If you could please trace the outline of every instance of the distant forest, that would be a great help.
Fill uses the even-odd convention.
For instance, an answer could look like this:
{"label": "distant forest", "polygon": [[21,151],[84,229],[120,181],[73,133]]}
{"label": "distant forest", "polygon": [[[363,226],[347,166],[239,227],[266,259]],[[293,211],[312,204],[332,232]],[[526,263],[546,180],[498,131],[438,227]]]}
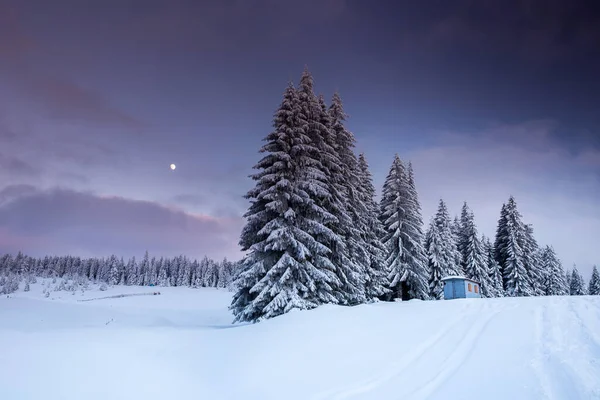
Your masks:
{"label": "distant forest", "polygon": [[28,286],[36,277],[43,278],[62,278],[70,283],[71,287],[84,285],[91,281],[107,285],[154,286],[171,286],[227,288],[231,286],[237,263],[226,260],[218,262],[205,257],[199,261],[183,256],[169,258],[161,257],[150,257],[146,251],[145,256],[139,261],[134,257],[127,261],[114,255],[104,258],[84,258],[69,256],[48,256],[41,258],[35,258],[19,253],[15,256],[7,254],[0,258],[0,294],[6,294],[11,293],[19,289],[19,283],[24,282],[23,288],[27,290]]}

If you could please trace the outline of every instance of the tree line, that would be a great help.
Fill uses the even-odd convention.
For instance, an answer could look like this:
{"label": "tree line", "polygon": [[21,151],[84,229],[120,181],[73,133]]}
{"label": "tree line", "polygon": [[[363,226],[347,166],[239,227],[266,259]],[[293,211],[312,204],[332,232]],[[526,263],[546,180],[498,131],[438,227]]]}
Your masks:
{"label": "tree line", "polygon": [[328,107],[322,95],[315,95],[313,77],[305,69],[297,86],[291,83],[285,88],[282,101],[273,118],[273,130],[265,138],[260,151],[263,155],[254,168],[258,171],[251,176],[256,185],[245,196],[250,202],[239,244],[246,253],[235,281],[236,290],[230,307],[237,321],[258,321],[283,314],[293,309],[311,309],[323,304],[354,305],[378,300],[411,299],[440,299],[443,295],[442,278],[452,275],[466,276],[481,283],[482,295],[486,297],[582,294],[600,294],[600,280],[595,267],[588,289],[576,268],[569,274],[565,272],[552,247],[537,244],[532,225],[524,223],[513,196],[502,206],[494,243],[478,233],[473,213],[465,202],[460,216],[452,220],[445,203],[441,200],[436,214],[425,232],[412,164],[395,156],[384,183],[380,201],[376,203],[374,186],[365,155],[355,153],[355,136],[345,128],[346,116],[340,95],[334,94]]}
{"label": "tree line", "polygon": [[20,252],[15,256],[7,254],[0,258],[0,294],[7,294],[18,290],[20,282],[24,280],[26,284],[30,283],[33,277],[50,278],[65,278],[75,280],[82,278],[107,285],[156,286],[175,286],[229,288],[232,282],[236,269],[236,262],[225,260],[218,262],[206,257],[200,260],[191,259],[183,255],[171,258],[163,257],[150,257],[147,251],[140,261],[133,257],[127,261],[114,255],[104,258],[85,258],[70,256],[48,256],[41,258],[30,257]]}

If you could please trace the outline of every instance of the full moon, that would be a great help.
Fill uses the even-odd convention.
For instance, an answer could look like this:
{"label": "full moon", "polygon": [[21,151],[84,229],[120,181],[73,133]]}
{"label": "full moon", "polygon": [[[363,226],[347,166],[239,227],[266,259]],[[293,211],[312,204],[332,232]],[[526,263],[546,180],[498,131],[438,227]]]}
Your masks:
{"label": "full moon", "polygon": [[175,170],[176,169],[176,165],[174,164],[170,164],[170,168],[171,170]]}

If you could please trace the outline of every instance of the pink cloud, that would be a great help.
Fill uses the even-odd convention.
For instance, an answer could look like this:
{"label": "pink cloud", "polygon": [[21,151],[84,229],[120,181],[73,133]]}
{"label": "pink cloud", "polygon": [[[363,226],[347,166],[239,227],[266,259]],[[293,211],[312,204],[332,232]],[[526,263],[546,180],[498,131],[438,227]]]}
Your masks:
{"label": "pink cloud", "polygon": [[0,206],[0,228],[6,234],[0,238],[0,247],[13,251],[22,250],[29,253],[40,254],[50,253],[93,254],[97,255],[116,254],[125,256],[142,254],[146,250],[157,255],[185,254],[195,257],[206,255],[214,258],[229,257],[238,259],[241,255],[237,243],[242,221],[238,218],[217,218],[206,215],[188,213],[173,207],[166,207],[153,202],[132,200],[114,196],[103,196],[61,189],[38,191],[14,198]]}

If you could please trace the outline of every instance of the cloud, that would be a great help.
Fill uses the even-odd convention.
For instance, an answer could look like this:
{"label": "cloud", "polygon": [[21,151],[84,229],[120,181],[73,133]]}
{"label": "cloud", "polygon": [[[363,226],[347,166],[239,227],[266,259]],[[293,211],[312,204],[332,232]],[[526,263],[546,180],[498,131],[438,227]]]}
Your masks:
{"label": "cloud", "polygon": [[39,175],[40,171],[38,168],[23,160],[19,158],[14,156],[10,156],[0,153],[0,169],[5,173],[13,177],[34,177]]}
{"label": "cloud", "polygon": [[34,73],[29,69],[18,73],[14,70],[12,76],[18,80],[20,88],[45,109],[50,117],[67,120],[72,119],[91,123],[117,125],[136,131],[145,126],[141,121],[112,105],[98,92],[81,86],[73,82],[38,72]]}
{"label": "cloud", "polygon": [[132,200],[111,196],[103,196],[57,188],[45,191],[24,187],[7,187],[1,193],[11,199],[0,204],[0,247],[9,251],[21,250],[34,255],[67,253],[74,254],[99,255],[115,254],[124,256],[141,254],[146,250],[157,255],[169,255],[184,254],[197,257],[205,255],[215,258],[227,256],[231,258],[241,257],[237,242],[242,223],[241,219],[216,218],[211,216],[187,213],[179,209],[165,206],[152,202]]}
{"label": "cloud", "polygon": [[447,201],[453,214],[458,214],[463,201],[467,201],[474,212],[480,232],[493,237],[502,203],[511,195],[515,196],[525,222],[533,224],[539,243],[553,245],[567,268],[576,262],[586,273],[594,263],[600,264],[596,250],[597,244],[600,240],[600,210],[597,205],[600,191],[598,156],[583,149],[574,154],[564,148],[554,134],[557,124],[551,121],[530,121],[520,124],[496,126],[484,131],[471,134],[457,133],[447,133],[441,137],[439,144],[434,147],[417,150],[404,156],[414,163],[417,187],[423,207],[423,213],[426,224],[436,209],[438,200],[442,198]]}
{"label": "cloud", "polygon": [[188,193],[186,194],[180,194],[173,197],[172,200],[176,203],[184,205],[201,206],[207,204],[208,197],[198,194],[192,194]]}
{"label": "cloud", "polygon": [[20,184],[8,186],[0,190],[0,206],[17,198],[25,196],[36,193],[37,190],[34,186],[26,184]]}
{"label": "cloud", "polygon": [[37,61],[35,57],[43,50],[36,38],[23,28],[22,19],[29,16],[8,5],[0,5],[0,72],[6,77],[8,82],[21,93],[26,95],[29,100],[42,108],[50,117],[69,120],[83,121],[107,125],[114,125],[126,128],[131,131],[138,131],[146,126],[142,121],[112,105],[100,92],[82,86],[68,79],[47,73]]}

